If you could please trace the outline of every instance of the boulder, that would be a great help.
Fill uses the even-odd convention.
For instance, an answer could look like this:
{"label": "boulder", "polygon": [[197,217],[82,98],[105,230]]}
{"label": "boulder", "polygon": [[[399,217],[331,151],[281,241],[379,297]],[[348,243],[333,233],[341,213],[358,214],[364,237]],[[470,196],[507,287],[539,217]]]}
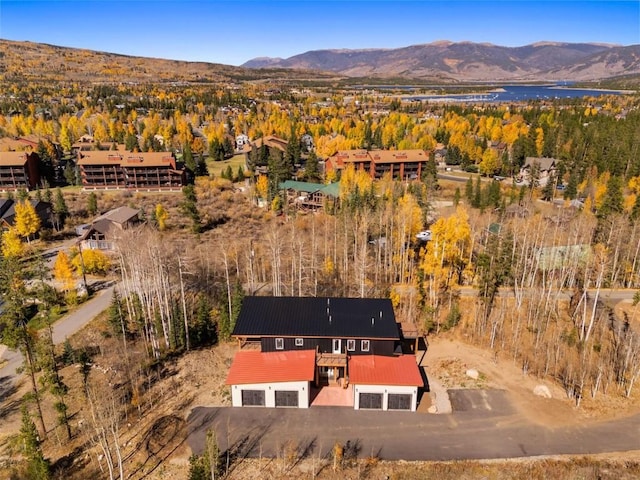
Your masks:
{"label": "boulder", "polygon": [[466,373],[467,376],[475,380],[477,380],[479,377],[479,372],[475,369],[467,369],[465,373]]}
{"label": "boulder", "polygon": [[552,398],[551,392],[550,392],[549,388],[545,385],[537,385],[533,390],[534,395],[544,398]]}

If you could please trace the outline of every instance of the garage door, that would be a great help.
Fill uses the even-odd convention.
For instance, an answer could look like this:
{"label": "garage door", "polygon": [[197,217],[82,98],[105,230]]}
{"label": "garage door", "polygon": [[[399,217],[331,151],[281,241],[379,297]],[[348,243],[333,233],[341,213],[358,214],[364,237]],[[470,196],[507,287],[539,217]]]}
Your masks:
{"label": "garage door", "polygon": [[265,406],[265,394],[264,390],[242,390],[242,406]]}
{"label": "garage door", "polygon": [[275,391],[275,403],[276,407],[299,407],[298,398],[298,391]]}
{"label": "garage door", "polygon": [[412,396],[411,394],[388,394],[388,410],[411,410]]}
{"label": "garage door", "polygon": [[383,394],[373,393],[360,393],[359,400],[359,409],[382,409]]}

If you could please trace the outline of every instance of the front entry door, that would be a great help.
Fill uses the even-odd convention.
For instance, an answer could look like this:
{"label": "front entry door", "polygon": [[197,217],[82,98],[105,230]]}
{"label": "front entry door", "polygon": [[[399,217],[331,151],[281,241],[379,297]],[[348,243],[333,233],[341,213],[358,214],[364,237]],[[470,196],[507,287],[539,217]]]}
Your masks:
{"label": "front entry door", "polygon": [[333,339],[333,352],[334,354],[338,354],[342,353],[341,350],[341,339]]}

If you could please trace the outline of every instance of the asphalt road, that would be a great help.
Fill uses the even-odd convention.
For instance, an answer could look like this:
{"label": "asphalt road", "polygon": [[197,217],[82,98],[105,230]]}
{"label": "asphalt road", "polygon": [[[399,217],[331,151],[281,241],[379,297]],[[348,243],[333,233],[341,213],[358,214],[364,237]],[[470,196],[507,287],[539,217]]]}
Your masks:
{"label": "asphalt road", "polygon": [[[60,344],[68,337],[79,330],[108,307],[111,301],[114,286],[109,286],[96,293],[91,299],[79,306],[77,310],[57,321],[53,326],[53,340],[55,344]],[[0,369],[0,379],[7,383],[7,380],[2,377],[11,377],[11,381],[16,375],[16,369],[22,365],[22,355],[17,351],[7,349],[2,355],[1,359],[6,361]]]}
{"label": "asphalt road", "polygon": [[327,454],[336,442],[347,443],[362,457],[373,456],[388,460],[443,460],[509,458],[563,454],[586,454],[640,450],[640,415],[618,420],[583,426],[548,428],[533,424],[517,413],[508,400],[508,393],[496,390],[458,390],[450,392],[455,411],[449,415],[437,415],[412,412],[391,412],[357,411],[347,407],[314,407],[307,409],[237,408],[195,408],[188,417],[189,435],[187,440],[194,453],[202,453],[206,431],[214,427],[219,445],[223,453],[229,446],[236,457],[281,456],[283,445],[290,441],[309,457],[321,457]]}

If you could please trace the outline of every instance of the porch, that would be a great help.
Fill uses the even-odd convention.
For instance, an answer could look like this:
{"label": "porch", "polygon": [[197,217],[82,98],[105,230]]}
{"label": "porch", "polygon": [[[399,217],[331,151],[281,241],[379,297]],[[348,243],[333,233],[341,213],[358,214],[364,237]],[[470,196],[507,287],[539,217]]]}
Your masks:
{"label": "porch", "polygon": [[347,355],[340,353],[326,353],[316,352],[316,379],[315,386],[319,387],[323,386],[347,388],[348,384],[347,363]]}
{"label": "porch", "polygon": [[310,392],[311,396],[310,406],[341,406],[354,408],[354,400],[353,385],[348,385],[345,389],[338,386],[312,387]]}

